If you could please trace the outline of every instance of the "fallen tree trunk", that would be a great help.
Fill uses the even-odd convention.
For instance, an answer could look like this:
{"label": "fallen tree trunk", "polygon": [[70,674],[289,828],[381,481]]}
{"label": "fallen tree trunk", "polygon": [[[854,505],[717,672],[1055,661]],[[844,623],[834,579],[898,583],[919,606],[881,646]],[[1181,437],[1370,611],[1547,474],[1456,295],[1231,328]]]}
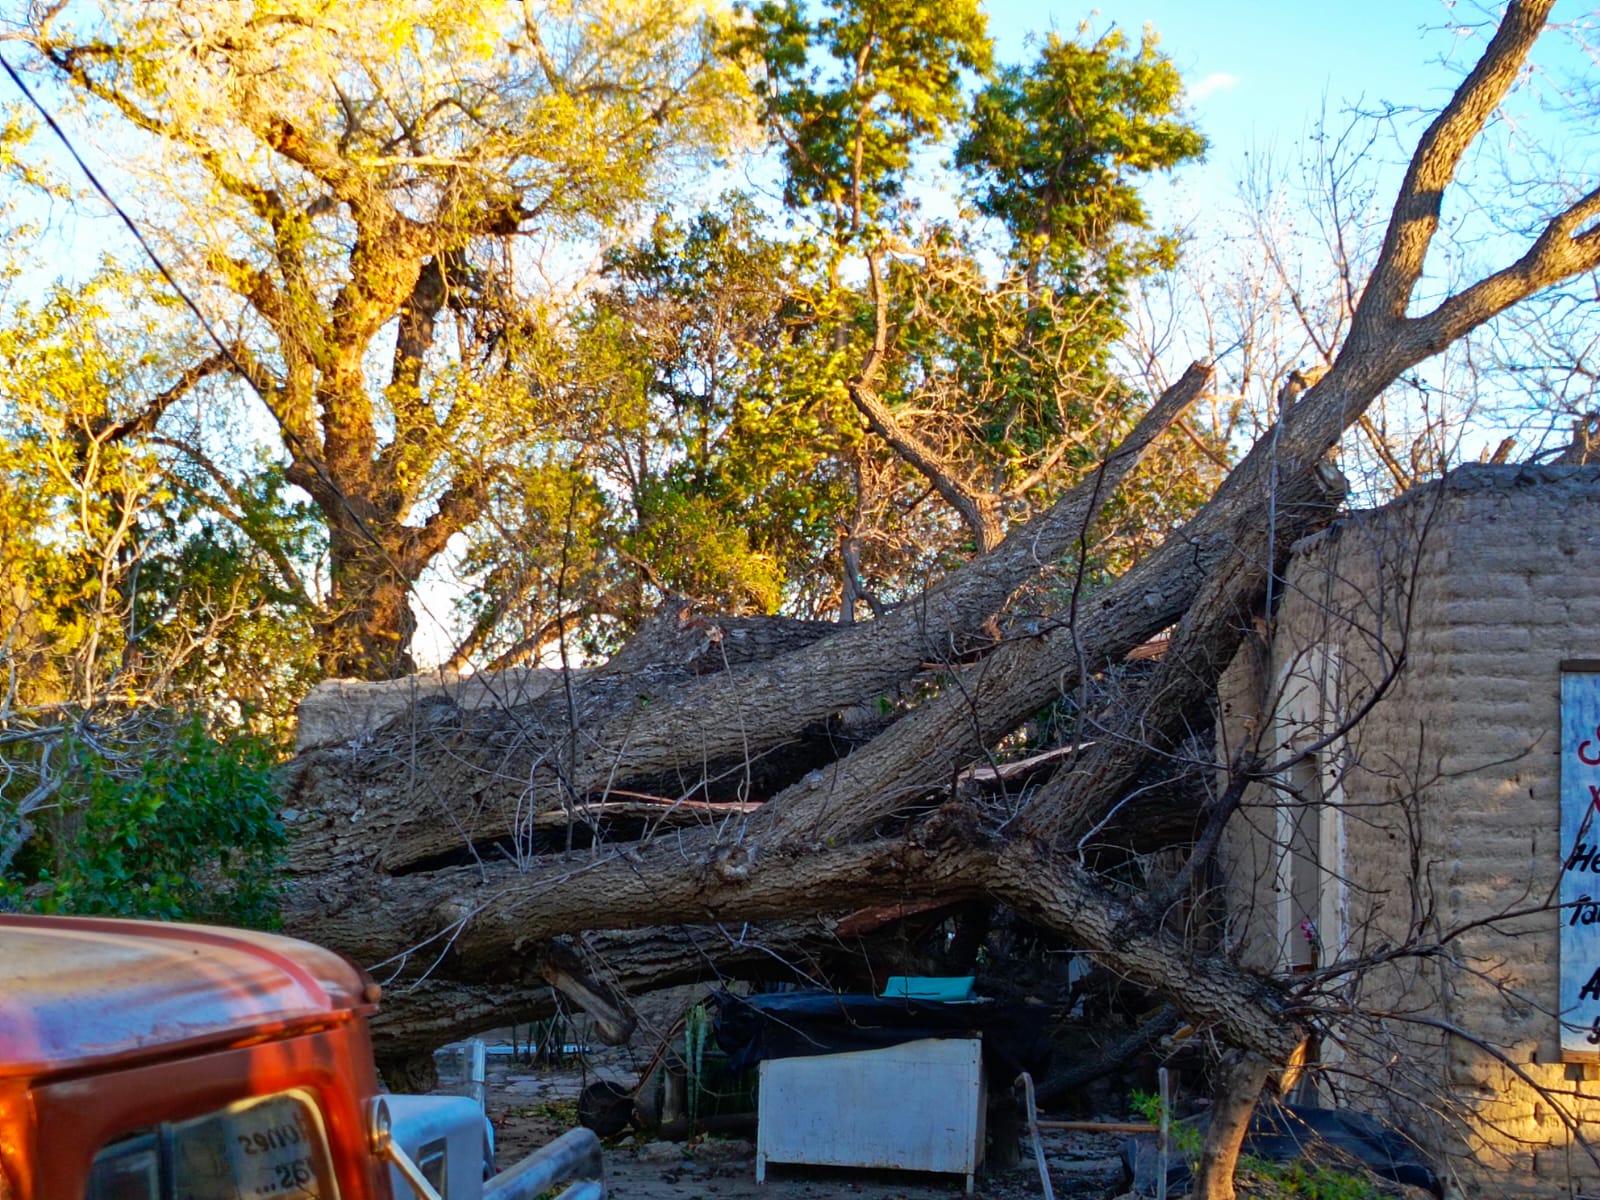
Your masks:
{"label": "fallen tree trunk", "polygon": [[[689,676],[623,651],[624,671],[600,673],[523,705],[465,713],[447,709],[421,721],[402,715],[364,747],[323,748],[300,756],[287,789],[289,804],[301,815],[290,866],[297,873],[373,868],[394,872],[461,843],[515,835],[526,811],[572,811],[592,797],[648,776],[685,771],[683,794],[693,796],[704,784],[703,765],[729,761],[744,764],[852,705],[871,698],[918,673],[926,662],[953,658],[1014,592],[1085,537],[1094,518],[1161,432],[1201,395],[1211,380],[1210,366],[1197,363],[1164,395],[1117,450],[1041,516],[1013,533],[995,551],[964,566],[916,600],[875,621],[843,627],[797,651],[705,676]],[[403,779],[407,795],[402,803],[371,801]]]}
{"label": "fallen tree trunk", "polygon": [[818,920],[798,920],[723,928],[685,926],[597,932],[549,941],[509,957],[495,974],[455,977],[437,957],[431,958],[423,978],[397,971],[379,977],[390,979],[372,1026],[375,1054],[414,1078],[437,1046],[487,1028],[544,1019],[563,1009],[584,1007],[562,996],[545,972],[554,956],[577,965],[611,996],[637,995],[679,985],[729,979],[794,978],[817,968],[819,954],[849,952]]}
{"label": "fallen tree trunk", "polygon": [[[430,968],[437,988],[490,981],[506,970],[541,979],[540,954],[551,938],[591,931],[792,919],[855,908],[972,900],[1003,904],[1093,953],[1099,962],[1168,997],[1190,1021],[1268,1065],[1290,1063],[1307,1032],[1274,983],[1166,932],[1135,898],[1099,879],[1076,855],[1073,834],[1102,822],[1204,708],[1220,671],[1261,617],[1289,546],[1329,517],[1343,484],[1325,460],[1342,434],[1401,373],[1532,292],[1600,263],[1600,189],[1552,216],[1521,259],[1416,316],[1409,311],[1446,191],[1463,153],[1510,87],[1548,15],[1550,0],[1514,0],[1482,59],[1420,141],[1405,178],[1379,259],[1333,366],[1247,455],[1204,508],[1123,576],[1091,592],[1074,587],[1061,611],[1011,626],[998,644],[973,641],[1016,591],[1086,538],[1091,519],[1146,446],[1206,384],[1208,369],[1195,367],[1161,400],[1120,452],[1046,514],[887,617],[824,635],[776,657],[697,676],[643,654],[628,672],[602,672],[505,712],[413,711],[367,745],[318,750],[301,759],[287,794],[296,813],[286,924],[368,963],[399,964],[412,980]],[[927,812],[957,792],[967,770],[1041,707],[1063,700],[1156,633],[1175,625],[1165,660],[1094,732],[1096,741],[1021,805],[1004,800]],[[630,843],[541,855],[528,835],[545,813],[574,817],[619,787],[701,802],[720,786],[761,807]],[[851,739],[839,712],[917,675],[927,663],[951,665],[928,698],[882,729]],[[802,739],[821,764],[785,776],[814,757],[779,758]],[[650,778],[676,781],[676,791],[638,786]],[[765,797],[750,791],[758,779],[774,784]]]}
{"label": "fallen tree trunk", "polygon": [[[1037,1100],[1042,1105],[1055,1105],[1071,1097],[1080,1096],[1088,1085],[1112,1073],[1123,1069],[1136,1057],[1145,1052],[1178,1027],[1180,1017],[1176,1006],[1166,1005],[1130,1032],[1106,1045],[1094,1056],[1052,1073],[1037,1085]],[[1081,1127],[1080,1123],[1040,1122],[1042,1128],[1058,1128]]]}
{"label": "fallen tree trunk", "polygon": [[[1332,497],[1320,460],[1327,447],[1308,447],[1296,474],[1281,475],[1282,455],[1258,446],[1216,500],[1187,529],[1054,629],[1007,642],[975,665],[952,674],[941,695],[892,725],[858,752],[808,776],[735,823],[703,828],[619,850],[401,874],[330,871],[316,852],[300,856],[289,923],[298,931],[365,961],[386,961],[442,944],[450,975],[469,977],[514,959],[549,936],[591,929],[772,918],[908,899],[985,899],[1009,905],[1094,951],[1112,968],[1170,997],[1186,1014],[1270,1061],[1287,1061],[1306,1032],[1285,1014],[1272,987],[1221,959],[1193,955],[1177,940],[1140,928],[1138,915],[1076,863],[1053,860],[1035,838],[1048,829],[1020,823],[1008,842],[984,842],[976,828],[953,840],[945,827],[938,846],[911,839],[859,838],[928,795],[953,787],[960,770],[1037,708],[1122,656],[1185,613],[1206,586],[1228,601],[1199,610],[1179,632],[1180,644],[1205,647],[1199,687],[1209,686],[1247,627],[1245,620],[1286,546],[1328,516]],[[1097,794],[1104,809],[1118,796],[1110,785]],[[1276,482],[1271,488],[1250,485],[1261,472]]]}
{"label": "fallen tree trunk", "polygon": [[[1262,598],[1248,589],[1264,589],[1270,571],[1243,561],[1235,551],[1265,540],[1253,531],[1267,524],[1285,545],[1327,518],[1332,508],[1319,455],[1307,471],[1242,510],[1228,504],[1193,524],[1222,526],[1169,551],[1165,546],[1112,586],[1077,619],[1054,630],[1006,643],[977,665],[954,674],[941,695],[889,727],[858,752],[804,778],[731,827],[709,825],[679,839],[676,846],[701,854],[731,837],[733,856],[788,843],[838,843],[872,827],[928,794],[952,786],[958,774],[989,746],[1090,671],[1112,664],[1182,613],[1213,570],[1235,589],[1231,607],[1214,607],[1196,621],[1209,651],[1199,678],[1213,681],[1244,632],[1239,612]],[[388,892],[393,880],[343,863],[331,870],[319,851],[326,841],[313,836],[309,852],[298,839],[291,865],[299,908],[340,909],[370,886]],[[542,862],[537,872],[543,897],[565,876],[590,876],[599,866]],[[295,807],[315,812],[324,829],[338,822],[338,805],[317,804],[302,775]],[[1287,508],[1280,521],[1267,522],[1265,510],[1281,501]],[[430,935],[422,928],[407,926],[420,939]],[[617,894],[606,891],[608,912]],[[1265,558],[1276,562],[1276,546]],[[796,894],[799,905],[812,898]]]}
{"label": "fallen tree trunk", "polygon": [[491,974],[512,961],[536,962],[542,939],[595,927],[598,895],[604,895],[603,918],[611,929],[756,920],[863,906],[889,898],[987,899],[1013,907],[1043,928],[1069,934],[1102,961],[1135,982],[1170,994],[1192,1017],[1213,1027],[1229,1041],[1275,1059],[1287,1058],[1304,1035],[1286,1016],[1277,988],[1216,955],[1193,955],[1179,939],[1147,922],[1136,907],[1096,880],[1090,871],[1022,842],[996,840],[983,833],[970,812],[946,809],[896,839],[878,839],[831,849],[812,845],[781,846],[769,852],[719,845],[698,859],[655,853],[614,852],[588,862],[577,862],[559,879],[528,878],[511,866],[395,877],[362,903],[294,923],[297,931],[346,954],[358,948],[388,963],[425,955],[454,978]]}
{"label": "fallen tree trunk", "polygon": [[950,907],[939,901],[774,921],[596,931],[552,939],[507,957],[495,973],[472,972],[465,979],[451,972],[456,965],[447,955],[420,950],[416,958],[387,963],[379,977],[387,981],[381,1007],[373,1022],[375,1050],[381,1062],[394,1064],[411,1078],[427,1070],[433,1048],[482,1028],[542,1019],[564,1009],[590,1008],[562,992],[553,974],[581,974],[609,1007],[626,1010],[627,998],[686,984],[726,985],[728,981],[814,982],[856,977],[878,986],[885,961],[892,961],[901,921],[922,919]]}

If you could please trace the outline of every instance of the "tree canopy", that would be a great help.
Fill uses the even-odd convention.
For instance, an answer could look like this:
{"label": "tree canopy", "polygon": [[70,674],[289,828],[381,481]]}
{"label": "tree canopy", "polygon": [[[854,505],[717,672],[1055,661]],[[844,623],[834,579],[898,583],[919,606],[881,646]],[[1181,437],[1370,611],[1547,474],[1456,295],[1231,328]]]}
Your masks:
{"label": "tree canopy", "polygon": [[541,325],[539,273],[570,249],[608,237],[687,168],[739,140],[744,100],[740,73],[717,53],[718,19],[674,3],[514,4],[220,4],[175,2],[137,6],[54,6],[25,29],[40,66],[88,111],[111,119],[143,156],[132,158],[144,198],[137,217],[209,312],[226,345],[168,368],[177,381],[147,400],[144,424],[155,430],[165,408],[208,379],[215,395],[250,386],[274,422],[287,480],[311,496],[325,527],[328,578],[315,615],[324,671],[380,678],[410,669],[410,587],[450,540],[481,518],[492,478],[553,421],[518,365]]}
{"label": "tree canopy", "polygon": [[[772,919],[785,949],[821,957],[842,924],[879,903],[1004,905],[1174,1000],[1224,1044],[1285,1067],[1315,1030],[1276,983],[1164,925],[1164,905],[1207,870],[1245,788],[1279,774],[1270,747],[1208,744],[1218,674],[1249,637],[1266,637],[1289,544],[1329,519],[1348,487],[1328,458],[1353,427],[1410,480],[1368,409],[1422,364],[1548,288],[1594,278],[1596,192],[1532,192],[1514,259],[1449,287],[1431,278],[1444,198],[1547,23],[1551,0],[1517,0],[1450,101],[1419,135],[1370,258],[1343,257],[1326,330],[1292,286],[1239,293],[1304,323],[1319,360],[1258,370],[1252,397],[1220,397],[1204,360],[1155,384],[1157,347],[1131,345],[1185,246],[1153,221],[1140,190],[1205,153],[1176,69],[1154,36],[1088,28],[1035,42],[1026,61],[1000,64],[973,0],[774,0],[727,9],[656,0],[107,3],[31,5],[4,40],[70,120],[111,129],[127,213],[168,273],[114,258],[0,301],[0,769],[0,902],[183,914],[207,898],[180,869],[192,857],[232,918],[270,921],[276,895],[260,876],[281,852],[287,923],[415,985],[389,1007],[398,1058],[436,1034],[430,996],[495,1016],[536,1011],[569,976],[572,934],[639,988],[693,973],[676,953],[707,921]],[[422,581],[438,569],[465,583],[454,668],[561,665],[552,691],[476,710],[447,688],[354,741],[307,747],[270,802],[266,742],[283,750],[290,707],[314,678],[408,674]],[[1130,891],[1132,860],[1150,848],[1182,850],[1176,883]],[[47,190],[20,123],[4,125],[0,169]],[[1263,436],[1247,448],[1231,422],[1253,400]],[[1011,789],[1011,757],[1054,742]],[[744,963],[749,947],[718,944],[700,959]],[[205,798],[220,787],[247,800],[236,813]],[[529,676],[482,674],[486,695]]]}
{"label": "tree canopy", "polygon": [[[539,657],[564,630],[595,651],[616,643],[660,597],[679,594],[739,610],[855,618],[864,603],[878,612],[1057,492],[1125,430],[1139,398],[1107,368],[1133,279],[1171,260],[1173,243],[1149,228],[1136,181],[1199,154],[1204,142],[1182,117],[1180,80],[1151,37],[1048,38],[1033,64],[998,68],[976,4],[762,4],[723,13],[641,1],[568,5],[213,5],[177,1],[138,8],[65,6],[40,10],[18,33],[38,55],[31,65],[85,115],[112,119],[141,189],[136,219],[221,332],[223,345],[170,356],[124,436],[189,446],[198,468],[241,487],[252,460],[225,462],[164,414],[192,393],[213,413],[249,411],[246,384],[269,415],[282,476],[317,508],[326,561],[299,578],[324,673],[382,677],[410,669],[414,586],[444,556],[476,584],[453,663]],[[778,206],[730,193],[694,208],[670,192],[716,158],[757,152],[765,128],[785,181]],[[944,154],[957,213],[925,217],[909,180]]]}

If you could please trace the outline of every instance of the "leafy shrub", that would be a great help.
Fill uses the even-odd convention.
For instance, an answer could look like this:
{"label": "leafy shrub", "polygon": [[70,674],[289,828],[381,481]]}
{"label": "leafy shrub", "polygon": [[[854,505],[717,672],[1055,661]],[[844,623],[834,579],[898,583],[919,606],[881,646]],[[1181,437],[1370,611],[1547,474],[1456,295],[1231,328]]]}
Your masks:
{"label": "leafy shrub", "polygon": [[1250,1155],[1242,1155],[1239,1163],[1240,1195],[1258,1200],[1378,1200],[1385,1194],[1371,1176],[1358,1169],[1346,1169],[1333,1165],[1298,1160],[1288,1163],[1269,1162]]}
{"label": "leafy shrub", "polygon": [[38,816],[29,840],[0,881],[0,898],[13,907],[46,912],[199,920],[269,928],[278,924],[276,869],[286,838],[276,814],[272,755],[264,741],[241,733],[213,736],[198,717],[157,725],[132,747],[125,742],[111,755],[80,734],[65,736],[54,752],[62,767],[52,809]]}
{"label": "leafy shrub", "polygon": [[[1174,1117],[1169,1127],[1172,1147],[1176,1152],[1193,1160],[1197,1159],[1203,1145],[1204,1138],[1199,1128],[1191,1122],[1180,1120]],[[1148,1123],[1160,1126],[1163,1104],[1159,1094],[1135,1089],[1129,1092],[1129,1108]]]}

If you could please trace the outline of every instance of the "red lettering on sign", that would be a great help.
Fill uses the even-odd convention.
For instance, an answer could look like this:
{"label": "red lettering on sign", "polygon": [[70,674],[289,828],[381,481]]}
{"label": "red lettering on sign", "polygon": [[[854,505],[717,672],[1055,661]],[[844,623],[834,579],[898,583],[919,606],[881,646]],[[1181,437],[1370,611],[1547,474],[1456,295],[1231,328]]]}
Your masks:
{"label": "red lettering on sign", "polygon": [[[1586,765],[1593,766],[1600,766],[1600,750],[1595,749],[1596,744],[1595,740],[1585,740],[1578,745],[1576,752],[1580,761]],[[1595,730],[1597,738],[1600,738],[1600,725]]]}

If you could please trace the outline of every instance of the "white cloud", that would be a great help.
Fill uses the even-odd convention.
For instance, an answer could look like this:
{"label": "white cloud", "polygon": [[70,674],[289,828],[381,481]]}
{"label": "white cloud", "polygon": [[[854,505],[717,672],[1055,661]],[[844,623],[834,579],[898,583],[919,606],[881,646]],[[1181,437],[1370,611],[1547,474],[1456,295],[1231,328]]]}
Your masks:
{"label": "white cloud", "polygon": [[1213,93],[1231,90],[1239,84],[1240,78],[1232,73],[1217,72],[1208,75],[1187,88],[1187,98],[1193,102],[1199,101]]}

